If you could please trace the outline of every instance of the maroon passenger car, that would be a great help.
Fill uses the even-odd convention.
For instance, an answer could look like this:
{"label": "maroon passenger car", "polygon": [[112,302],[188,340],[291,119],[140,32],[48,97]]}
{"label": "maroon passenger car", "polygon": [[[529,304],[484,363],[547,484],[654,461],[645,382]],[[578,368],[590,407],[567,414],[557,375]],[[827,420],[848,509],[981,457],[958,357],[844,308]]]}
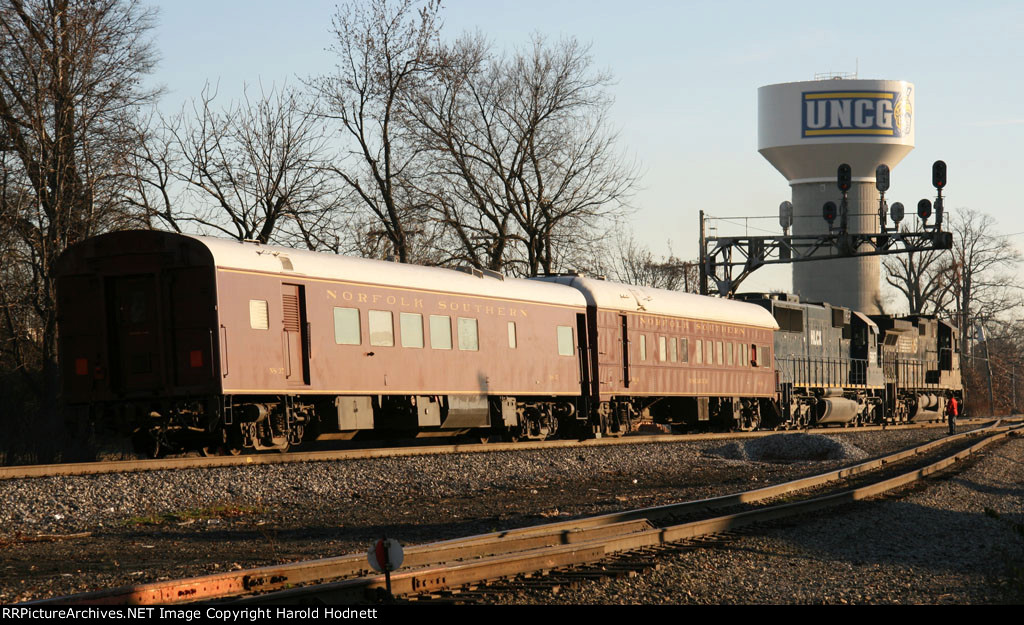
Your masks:
{"label": "maroon passenger car", "polygon": [[95,420],[131,428],[151,452],[192,446],[283,450],[307,437],[307,430],[350,433],[368,429],[463,431],[474,428],[499,429],[514,436],[545,437],[562,423],[588,419],[584,391],[589,385],[586,343],[577,342],[585,333],[586,300],[578,290],[556,284],[339,256],[256,244],[151,231],[132,231],[106,234],[72,247],[62,258],[57,269],[60,352],[66,404],[90,407]]}
{"label": "maroon passenger car", "polygon": [[588,325],[592,328],[589,351],[597,356],[591,364],[593,384],[590,392],[607,431],[628,430],[638,420],[690,425],[702,421],[715,421],[728,428],[755,429],[766,416],[777,416],[775,368],[773,354],[773,332],[779,328],[773,316],[762,308],[738,301],[630,285],[577,276],[564,276],[542,279],[575,287],[588,298]]}

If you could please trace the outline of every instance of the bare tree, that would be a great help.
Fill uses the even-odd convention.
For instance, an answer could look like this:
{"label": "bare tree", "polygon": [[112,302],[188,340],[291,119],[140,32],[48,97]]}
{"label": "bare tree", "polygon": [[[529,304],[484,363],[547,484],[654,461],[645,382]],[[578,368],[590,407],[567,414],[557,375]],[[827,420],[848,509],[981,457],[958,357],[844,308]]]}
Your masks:
{"label": "bare tree", "polygon": [[617,237],[615,249],[608,252],[605,262],[608,272],[615,280],[632,284],[693,293],[699,292],[699,267],[697,262],[685,261],[675,256],[671,251],[667,257],[658,258],[645,246],[637,242],[631,235]]}
{"label": "bare tree", "polygon": [[967,208],[950,213],[947,222],[953,236],[952,250],[894,256],[885,260],[886,280],[906,298],[910,313],[934,314],[953,321],[960,329],[962,349],[970,350],[968,338],[972,336],[976,322],[996,319],[1022,303],[1021,292],[1016,283],[1014,271],[1021,261],[1021,253],[996,231],[996,221],[990,216]]}
{"label": "bare tree", "polygon": [[181,207],[180,189],[176,184],[176,171],[178,156],[174,150],[173,133],[167,126],[168,122],[154,110],[146,118],[141,118],[127,129],[136,138],[126,156],[130,183],[124,190],[123,199],[148,229],[156,229],[162,225],[180,233],[184,230],[178,219],[185,216]]}
{"label": "bare tree", "polygon": [[573,257],[572,247],[587,247],[588,239],[596,238],[603,220],[621,215],[637,181],[637,171],[615,149],[616,138],[607,123],[609,74],[592,70],[588,48],[569,38],[551,46],[543,37],[535,36],[529,48],[507,56],[496,56],[481,36],[469,36],[442,50],[431,82],[424,84],[409,112],[413,120],[408,124],[422,149],[432,155],[427,183],[437,217],[446,224],[462,258],[476,266],[530,275],[553,272],[560,257]]}
{"label": "bare tree", "polygon": [[[4,152],[14,157],[2,159],[5,198],[0,229],[7,236],[1,272],[7,308],[17,306],[17,313],[7,318],[5,332],[17,346],[5,353],[35,389],[42,404],[41,431],[60,431],[56,407],[58,388],[55,297],[50,270],[58,255],[72,244],[95,233],[124,224],[127,218],[119,199],[126,183],[125,154],[134,138],[124,131],[140,107],[153,101],[155,93],[142,87],[140,78],[151,70],[156,59],[148,38],[154,13],[131,0],[5,0],[0,6],[0,126]],[[40,452],[40,457],[52,456],[52,449]],[[47,443],[58,443],[51,435]]]}
{"label": "bare tree", "polygon": [[332,50],[338,58],[333,74],[310,79],[310,86],[321,101],[323,115],[337,124],[349,147],[343,160],[335,166],[335,172],[354,193],[376,222],[400,262],[410,262],[415,258],[414,239],[424,234],[426,204],[409,182],[419,166],[419,154],[405,139],[399,116],[411,94],[432,69],[439,26],[440,0],[371,0],[367,2],[352,1],[339,7],[333,21],[335,40]]}
{"label": "bare tree", "polygon": [[[201,96],[142,145],[134,155],[138,171],[134,200],[149,216],[160,220],[177,230],[189,223],[238,239],[303,245],[312,249],[337,248],[328,225],[340,208],[341,199],[328,169],[328,142],[321,121],[300,93],[285,86],[251,99],[246,88],[240,101],[231,103],[222,110],[215,107],[216,94],[208,85]],[[178,198],[187,209],[175,208],[172,196],[176,185],[184,194]]]}
{"label": "bare tree", "polygon": [[[978,343],[972,356],[961,361],[963,378],[971,411],[977,415],[1019,414],[1024,390],[1021,379],[1024,374],[1024,328],[1018,319],[1010,322],[988,323],[978,323],[986,328],[982,336],[978,336]],[[988,388],[990,381],[993,390],[991,403]]]}
{"label": "bare tree", "polygon": [[966,351],[968,344],[967,339],[973,332],[972,326],[979,320],[993,320],[1022,304],[1021,291],[1015,278],[1015,271],[1021,260],[1021,253],[1002,236],[997,233],[995,220],[989,215],[969,209],[960,209],[949,218],[949,228],[953,235],[952,257],[947,273],[952,298],[951,309],[946,311],[946,315],[954,319],[961,331],[961,344]]}
{"label": "bare tree", "polygon": [[[886,270],[886,282],[898,290],[905,298],[910,314],[935,314],[946,309],[951,302],[951,291],[950,272],[952,257],[947,251],[933,250],[924,252],[886,256],[883,263]],[[903,226],[902,231],[908,231]]]}
{"label": "bare tree", "polygon": [[424,176],[420,180],[420,191],[430,199],[432,219],[441,224],[446,236],[439,241],[447,253],[444,264],[465,264],[479,268],[503,270],[510,250],[518,238],[511,208],[516,201],[515,179],[524,161],[523,153],[501,109],[507,84],[501,63],[494,62],[489,43],[480,35],[465,37],[440,50],[434,74],[413,93],[413,105],[407,108],[404,122],[422,152],[430,155]]}
{"label": "bare tree", "polygon": [[508,68],[512,83],[509,111],[516,127],[522,128],[521,141],[525,148],[525,167],[518,179],[520,201],[513,212],[523,232],[529,276],[553,272],[556,242],[566,243],[594,221],[617,214],[634,190],[638,177],[637,168],[615,150],[616,135],[608,129],[607,115],[611,102],[605,90],[611,79],[607,72],[592,72],[589,48],[572,39],[566,39],[551,47],[541,36],[535,36],[530,51],[519,53]]}

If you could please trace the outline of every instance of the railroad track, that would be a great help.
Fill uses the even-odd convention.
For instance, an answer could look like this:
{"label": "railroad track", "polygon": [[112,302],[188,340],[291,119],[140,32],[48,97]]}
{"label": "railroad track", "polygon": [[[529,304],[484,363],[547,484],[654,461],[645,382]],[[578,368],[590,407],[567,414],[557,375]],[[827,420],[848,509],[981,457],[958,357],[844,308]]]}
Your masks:
{"label": "railroad track", "polygon": [[[375,458],[463,453],[487,453],[491,452],[572,447],[589,447],[626,444],[665,443],[699,440],[751,438],[780,434],[827,434],[870,431],[947,427],[942,423],[925,423],[851,428],[824,428],[801,430],[683,434],[639,435],[611,438],[576,440],[524,441],[512,443],[478,443],[337,450],[282,453],[266,453],[235,456],[200,457],[182,457],[135,460],[121,460],[59,464],[0,466],[0,480],[26,478],[140,472],[148,471],[308,462],[324,462]],[[958,421],[960,425],[977,425],[991,423],[991,418]]]}
{"label": "railroad track", "polygon": [[[943,470],[1024,426],[997,425],[953,436],[867,462],[799,480],[720,497],[611,514],[409,547],[402,570],[391,574],[392,591],[396,596],[414,599],[432,598],[470,600],[516,588],[553,587],[590,578],[633,574],[656,565],[655,555],[719,543],[746,526],[803,514],[883,494]],[[262,603],[292,603],[316,600],[331,603],[362,603],[376,599],[386,586],[383,575],[369,575],[364,553],[171,581],[167,581],[48,599],[34,604],[168,604],[231,599]],[[879,473],[870,482],[839,490],[836,485],[851,478],[863,481],[868,474]],[[935,460],[933,455],[945,446],[959,447],[955,452]],[[891,465],[915,460],[919,461],[895,471]],[[836,493],[813,492],[830,484]],[[714,517],[707,513],[712,510],[729,512]],[[786,497],[788,501],[755,506]],[[928,456],[926,465],[919,459]]]}

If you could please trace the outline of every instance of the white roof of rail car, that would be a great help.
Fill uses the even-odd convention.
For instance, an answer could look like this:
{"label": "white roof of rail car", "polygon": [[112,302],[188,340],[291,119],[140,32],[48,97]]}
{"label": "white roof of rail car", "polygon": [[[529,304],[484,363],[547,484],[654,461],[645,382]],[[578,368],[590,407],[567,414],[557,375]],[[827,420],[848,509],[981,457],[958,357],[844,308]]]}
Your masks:
{"label": "white roof of rail car", "polygon": [[[485,275],[481,277],[456,270],[368,259],[211,237],[185,235],[200,241],[210,250],[217,268],[270,273],[364,284],[412,288],[451,293],[570,306],[584,308],[587,301],[580,292],[566,286],[508,277],[501,279]],[[283,259],[290,261],[292,270],[284,269]]]}
{"label": "white roof of rail car", "polygon": [[739,324],[775,330],[779,327],[773,315],[761,306],[724,298],[710,297],[670,290],[636,286],[580,276],[556,276],[536,279],[573,286],[583,292],[589,304],[612,310],[646,313]]}

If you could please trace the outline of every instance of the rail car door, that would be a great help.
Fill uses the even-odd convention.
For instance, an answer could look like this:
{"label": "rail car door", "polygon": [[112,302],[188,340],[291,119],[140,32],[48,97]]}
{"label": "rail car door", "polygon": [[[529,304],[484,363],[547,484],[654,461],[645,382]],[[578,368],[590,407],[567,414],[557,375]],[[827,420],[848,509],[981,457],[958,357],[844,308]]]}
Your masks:
{"label": "rail car door", "polygon": [[621,325],[621,342],[622,364],[622,376],[624,388],[629,388],[630,384],[630,373],[628,327],[628,322],[627,315],[620,315]]}
{"label": "rail car door", "polygon": [[306,318],[304,287],[300,285],[282,284],[283,332],[283,342],[285,361],[285,373],[287,384],[294,386],[308,386],[310,381],[309,372],[309,330]]}
{"label": "rail car door", "polygon": [[194,387],[211,384],[215,377],[214,329],[215,323],[213,312],[215,306],[212,276],[208,267],[184,267],[169,271],[169,319],[166,326],[171,336],[173,349],[171,362],[168,366],[168,376],[173,384],[179,387]]}
{"label": "rail car door", "polygon": [[159,301],[154,274],[112,278],[109,284],[110,304],[109,312],[110,334],[115,341],[111,349],[111,385],[114,392],[129,393],[154,389],[161,385],[163,360],[162,356],[160,330]]}
{"label": "rail car door", "polygon": [[592,367],[591,361],[592,357],[587,329],[587,319],[585,314],[577,314],[577,352],[579,359],[580,372],[581,400],[577,418],[584,419],[589,417],[593,390],[591,385]]}

